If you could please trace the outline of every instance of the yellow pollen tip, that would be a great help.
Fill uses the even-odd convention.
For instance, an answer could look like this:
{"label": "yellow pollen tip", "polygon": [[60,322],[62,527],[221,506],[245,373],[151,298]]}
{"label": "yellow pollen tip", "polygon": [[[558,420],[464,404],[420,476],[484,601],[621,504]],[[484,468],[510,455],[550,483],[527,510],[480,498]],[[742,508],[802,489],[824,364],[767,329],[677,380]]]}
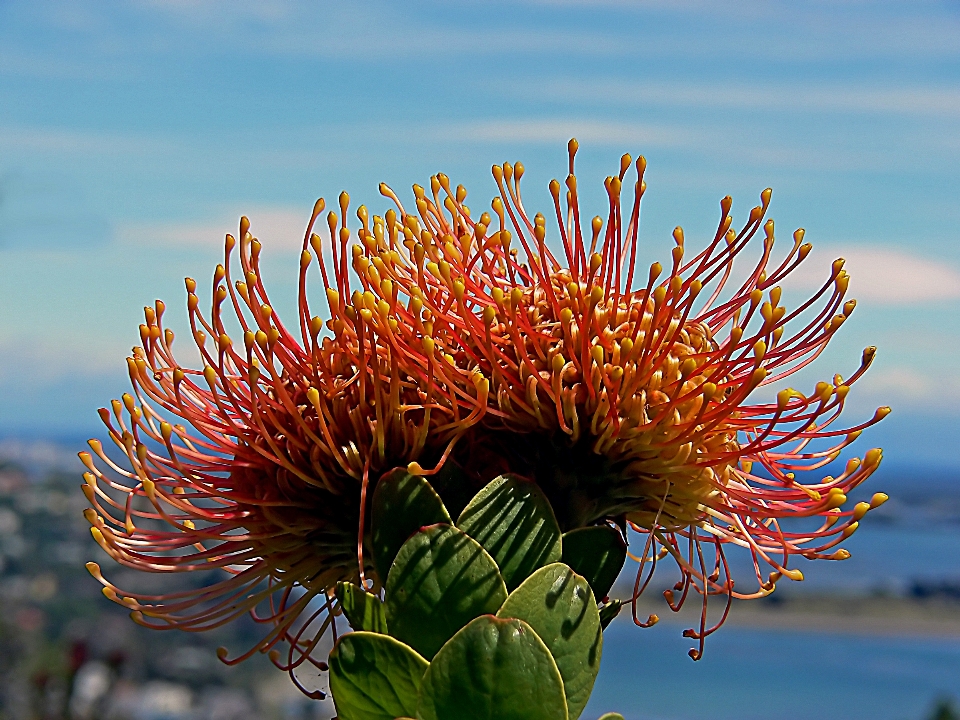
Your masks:
{"label": "yellow pollen tip", "polygon": [[803,581],[804,579],[803,573],[797,569],[785,569],[783,572],[783,576],[791,580],[796,581]]}
{"label": "yellow pollen tip", "polygon": [[205,379],[211,387],[215,387],[217,377],[216,372],[212,366],[207,365],[204,369],[203,374]]}
{"label": "yellow pollen tip", "polygon": [[701,390],[702,396],[705,402],[709,402],[716,394],[717,390],[717,385],[711,382],[707,382],[701,386]]}
{"label": "yellow pollen tip", "polygon": [[407,470],[411,475],[422,476],[425,472],[421,465],[418,462],[414,461],[408,464]]}
{"label": "yellow pollen tip", "polygon": [[603,364],[604,356],[604,352],[602,346],[598,345],[594,345],[591,349],[591,355],[595,362],[599,365]]}
{"label": "yellow pollen tip", "polygon": [[853,522],[843,530],[842,535],[843,538],[848,538],[855,533],[859,526],[859,522]]}
{"label": "yellow pollen tip", "polygon": [[871,508],[870,503],[864,502],[859,502],[855,507],[853,513],[853,518],[856,522],[862,519]]}
{"label": "yellow pollen tip", "polygon": [[830,490],[827,499],[827,504],[830,509],[842,507],[841,506],[847,502],[847,496],[838,488],[834,488]]}
{"label": "yellow pollen tip", "polygon": [[878,466],[882,459],[882,449],[878,448],[873,448],[866,453],[864,459],[864,463],[868,468],[872,468]]}
{"label": "yellow pollen tip", "polygon": [[783,411],[787,406],[792,396],[792,391],[789,389],[784,389],[777,394],[778,411]]}
{"label": "yellow pollen tip", "polygon": [[875,509],[879,507],[888,501],[889,497],[886,493],[878,492],[873,495],[871,499],[870,504],[871,509]]}

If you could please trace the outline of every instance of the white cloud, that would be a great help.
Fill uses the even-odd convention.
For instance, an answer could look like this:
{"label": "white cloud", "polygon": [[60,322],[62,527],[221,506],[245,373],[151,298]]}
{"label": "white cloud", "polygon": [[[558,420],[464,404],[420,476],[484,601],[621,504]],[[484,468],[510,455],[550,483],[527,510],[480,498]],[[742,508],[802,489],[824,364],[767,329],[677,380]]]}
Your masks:
{"label": "white cloud", "polygon": [[814,252],[790,275],[788,287],[798,289],[808,289],[818,287],[829,277],[830,267],[825,261],[842,257],[846,261],[844,267],[851,276],[848,296],[878,304],[919,303],[960,298],[960,271],[946,262],[912,254],[901,250],[860,245],[843,245],[831,247],[815,247]]}
{"label": "white cloud", "polygon": [[600,145],[642,144],[646,146],[671,146],[684,144],[691,139],[690,133],[678,129],[635,123],[582,119],[515,119],[511,120],[495,120],[453,125],[446,129],[441,129],[438,134],[444,137],[489,142],[509,142],[540,143],[553,145],[564,144],[573,136],[580,141]]}
{"label": "white cloud", "polygon": [[147,244],[202,247],[222,247],[227,233],[238,236],[240,216],[246,215],[251,223],[250,232],[262,242],[266,248],[276,251],[299,252],[302,247],[303,240],[312,207],[261,206],[216,212],[210,220],[184,223],[174,222],[146,224],[129,224],[120,226],[117,230],[117,240],[125,244]]}
{"label": "white cloud", "polygon": [[926,374],[915,367],[896,366],[871,369],[857,384],[857,394],[852,401],[859,406],[874,401],[907,410],[922,408],[928,411],[935,411],[956,414],[960,403],[960,379],[946,372],[936,376]]}
{"label": "white cloud", "polygon": [[182,143],[162,139],[154,135],[148,136],[129,133],[116,133],[78,130],[62,127],[0,126],[0,149],[10,154],[26,153],[127,156],[133,154],[140,155],[151,153],[158,155],[169,152]]}
{"label": "white cloud", "polygon": [[506,85],[515,95],[556,100],[612,104],[620,106],[654,105],[706,109],[752,110],[797,112],[818,111],[865,114],[930,115],[960,118],[960,90],[953,86],[899,86],[865,87],[861,84],[844,84],[833,82],[824,84],[804,83],[765,84],[665,82],[590,79],[559,79],[537,83],[516,80]]}
{"label": "white cloud", "polygon": [[317,3],[300,0],[257,2],[253,0],[146,0],[140,4],[148,17],[169,20],[191,33],[201,32],[208,43],[214,36],[227,45],[241,41],[249,51],[304,57],[348,58],[355,61],[418,59],[427,54],[468,52],[473,55],[500,54],[504,52],[532,54],[561,49],[590,56],[630,52],[636,46],[632,38],[588,28],[555,29],[540,25],[529,27],[510,22],[510,15],[491,15],[491,23],[467,25],[422,8],[397,3],[344,1],[335,3]]}
{"label": "white cloud", "polygon": [[8,334],[0,339],[0,367],[3,371],[0,381],[0,388],[14,384],[21,386],[28,384],[39,387],[45,387],[67,378],[100,376],[114,373],[123,367],[124,359],[129,351],[118,343],[105,342],[101,339],[97,342],[92,342],[85,338],[67,338],[59,336],[54,339],[31,336],[12,336]]}

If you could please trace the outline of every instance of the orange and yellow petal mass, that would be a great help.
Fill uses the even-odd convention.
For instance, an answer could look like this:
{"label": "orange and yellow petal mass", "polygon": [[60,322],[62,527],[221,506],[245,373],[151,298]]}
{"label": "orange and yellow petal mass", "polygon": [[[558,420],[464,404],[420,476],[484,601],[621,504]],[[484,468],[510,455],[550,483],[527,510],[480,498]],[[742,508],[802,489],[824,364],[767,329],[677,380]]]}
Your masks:
{"label": "orange and yellow petal mass", "polygon": [[[224,263],[216,268],[204,310],[196,281],[186,279],[189,324],[203,367],[182,367],[173,354],[174,336],[163,324],[164,304],[146,308],[140,346],[127,361],[134,391],[100,412],[123,463],[91,440],[92,453],[82,453],[93,536],[118,564],[151,572],[211,572],[210,585],[159,597],[122,592],[90,564],[109,598],[130,608],[140,623],[160,627],[203,631],[250,612],[267,628],[262,640],[237,660],[260,650],[293,675],[305,662],[324,669],[320,639],[338,623],[331,587],[342,578],[382,585],[364,554],[368,501],[380,475],[398,466],[429,476],[440,473],[457,494],[468,496],[502,471],[523,473],[543,487],[564,530],[608,521],[638,533],[635,601],[658,561],[672,555],[682,578],[666,598],[674,609],[690,594],[753,597],[770,593],[780,577],[801,578],[790,557],[845,559],[850,554],[837,546],[885,496],[846,509],[846,496],[879,466],[880,449],[852,458],[835,478],[821,470],[889,409],[851,426],[837,427],[847,394],[874,359],[869,347],[848,379],[836,374],[804,392],[787,387],[764,401],[763,386],[781,382],[816,359],[854,310],[842,259],[826,269],[821,288],[795,309],[781,304],[783,284],[812,249],[799,229],[775,261],[773,220],[765,220],[770,190],[737,229],[726,197],[714,238],[689,255],[679,227],[667,262],[638,269],[637,246],[645,160],[624,155],[617,173],[604,180],[608,200],[603,216],[581,218],[571,140],[568,177],[550,184],[554,207],[530,218],[521,200],[522,163],[493,166],[498,193],[488,211],[474,214],[466,204],[467,192],[440,173],[415,188],[410,210],[383,184],[380,191],[394,206],[379,217],[357,208],[358,228],[349,227],[347,194],[332,213],[318,200],[307,226],[300,261],[298,316],[285,325],[272,308],[260,274],[261,245],[243,218],[237,238],[227,235]],[[725,553],[734,544],[753,559],[754,580],[729,577]],[[760,256],[744,270],[734,264],[749,246]],[[711,632],[704,622],[686,634],[700,641]]]}

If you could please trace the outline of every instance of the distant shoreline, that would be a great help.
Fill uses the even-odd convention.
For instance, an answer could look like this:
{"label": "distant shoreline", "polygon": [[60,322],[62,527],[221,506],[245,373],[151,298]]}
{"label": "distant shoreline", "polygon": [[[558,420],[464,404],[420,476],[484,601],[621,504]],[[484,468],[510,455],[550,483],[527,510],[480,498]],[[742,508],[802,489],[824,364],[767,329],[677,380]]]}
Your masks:
{"label": "distant shoreline", "polygon": [[[770,599],[734,602],[725,624],[732,627],[785,630],[821,633],[838,633],[877,636],[900,636],[948,638],[960,639],[960,602],[940,599],[918,600],[899,597],[819,595],[793,595],[777,601]],[[662,624],[683,624],[690,627],[699,624],[699,597],[689,597],[680,613],[673,613],[662,599],[651,596],[638,602],[638,616],[644,619],[650,614],[657,614]],[[709,620],[714,624],[723,608],[723,598],[711,598]],[[629,621],[629,609],[625,606],[618,621]]]}

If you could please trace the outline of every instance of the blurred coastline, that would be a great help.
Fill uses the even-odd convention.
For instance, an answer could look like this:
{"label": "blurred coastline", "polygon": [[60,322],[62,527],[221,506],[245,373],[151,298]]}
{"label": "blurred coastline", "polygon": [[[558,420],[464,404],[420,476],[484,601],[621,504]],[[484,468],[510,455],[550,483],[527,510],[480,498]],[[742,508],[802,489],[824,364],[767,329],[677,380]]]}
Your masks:
{"label": "blurred coastline", "polygon": [[[91,720],[217,720],[330,718],[334,713],[331,702],[310,702],[261,655],[232,668],[217,661],[215,648],[226,645],[233,657],[253,643],[258,631],[253,622],[238,622],[208,633],[157,632],[140,628],[130,621],[125,610],[102,597],[100,586],[85,570],[84,562],[95,559],[119,585],[145,592],[169,591],[175,583],[206,582],[208,578],[145,576],[114,566],[94,543],[82,514],[86,501],[79,489],[82,469],[74,454],[83,443],[0,439],[0,717],[4,720],[60,719]],[[884,489],[892,498],[849,543],[854,558],[843,563],[818,563],[804,583],[781,583],[774,595],[757,601],[735,602],[725,627],[707,643],[749,642],[756,632],[768,638],[793,638],[801,653],[839,637],[903,641],[906,647],[960,646],[960,479],[946,470],[910,473],[885,470],[869,490]],[[659,614],[662,629],[647,631],[629,628],[628,609],[617,619],[609,654],[641,652],[649,636],[675,644],[684,628],[698,623],[699,605],[694,597],[678,615],[670,612],[659,593],[673,578],[667,569],[638,603],[638,617]],[[891,720],[950,720],[960,693],[944,686],[940,709],[935,711],[938,683],[923,706],[904,714],[890,715]],[[721,661],[696,663],[705,683],[721,675]],[[941,668],[960,685],[960,657]],[[597,697],[612,693],[602,672]],[[689,663],[680,646],[663,653]],[[636,714],[620,706],[627,720],[662,716]],[[624,582],[613,595],[628,596],[633,582]],[[710,604],[711,620],[722,608],[722,599]],[[667,718],[686,718],[681,709]]]}

